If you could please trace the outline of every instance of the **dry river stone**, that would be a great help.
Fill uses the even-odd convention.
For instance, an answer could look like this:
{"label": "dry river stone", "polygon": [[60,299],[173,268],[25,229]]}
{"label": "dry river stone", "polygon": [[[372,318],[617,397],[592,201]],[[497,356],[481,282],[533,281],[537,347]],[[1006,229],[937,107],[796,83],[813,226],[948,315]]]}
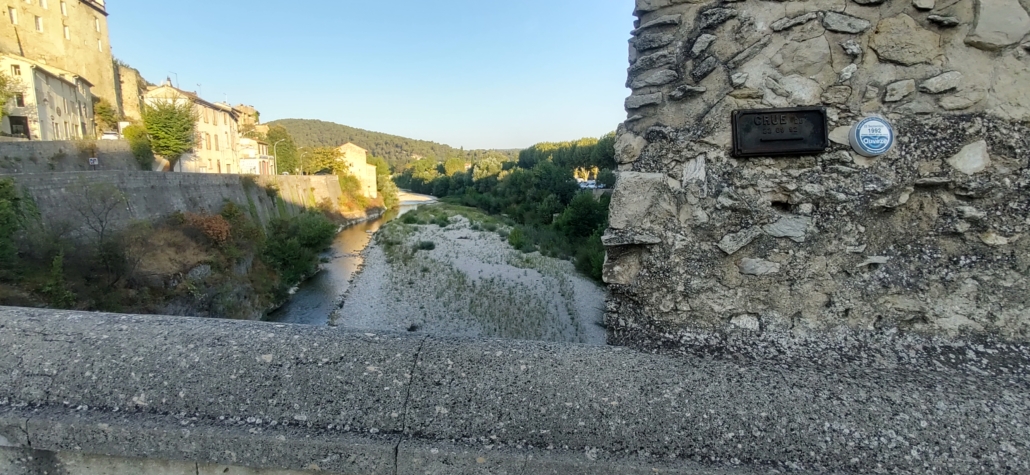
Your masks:
{"label": "dry river stone", "polygon": [[965,146],[960,152],[947,160],[947,163],[960,172],[968,175],[972,175],[984,171],[990,165],[991,161],[986,141],[982,140]]}
{"label": "dry river stone", "polygon": [[916,64],[929,62],[943,53],[940,47],[940,36],[919,26],[917,22],[907,15],[901,14],[895,17],[885,19],[880,21],[870,41],[870,46],[878,55],[881,60],[892,62],[908,66]]}

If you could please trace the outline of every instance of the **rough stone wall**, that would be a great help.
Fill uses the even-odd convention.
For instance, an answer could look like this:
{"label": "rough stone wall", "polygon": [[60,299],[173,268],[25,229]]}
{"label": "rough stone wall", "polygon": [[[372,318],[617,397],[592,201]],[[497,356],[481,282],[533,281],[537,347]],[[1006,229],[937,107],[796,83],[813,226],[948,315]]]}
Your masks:
{"label": "rough stone wall", "polygon": [[118,90],[118,106],[125,118],[130,121],[142,121],[143,98],[146,91],[147,83],[138,70],[116,63],[115,68]]}
{"label": "rough stone wall", "polygon": [[[621,170],[611,209],[605,278],[613,290],[606,317],[614,343],[675,341],[700,331],[758,334],[817,335],[832,328],[866,336],[907,331],[933,335],[987,334],[1025,341],[1030,335],[1030,49],[1030,2],[1023,0],[898,0],[724,1],[638,0],[629,58],[627,121],[619,127],[616,148]],[[804,157],[738,159],[731,156],[731,111],[807,105],[826,106],[832,144],[826,153]],[[861,118],[875,113],[891,120],[899,141],[889,154],[870,160],[850,151],[847,132]]]}
{"label": "rough stone wall", "polygon": [[[4,28],[0,28],[0,51],[19,55],[81,75],[94,85],[92,92],[116,105],[116,99],[113,60],[108,32],[107,17],[100,6],[90,6],[97,2],[66,1],[67,16],[63,15],[59,0],[52,0],[45,8],[38,2],[11,1],[8,6],[17,10],[18,24],[12,24],[5,10]],[[34,19],[37,15],[43,20],[43,32],[36,31]],[[70,40],[64,37],[64,25],[69,28]]]}
{"label": "rough stone wall", "polygon": [[325,198],[336,204],[342,195],[336,176],[253,176],[119,171],[121,172],[95,172],[12,175],[18,185],[32,196],[42,216],[51,221],[77,222],[74,209],[67,204],[81,198],[83,187],[98,184],[111,184],[126,196],[125,208],[116,210],[115,224],[124,225],[133,220],[153,220],[165,217],[175,212],[214,213],[220,212],[226,202],[233,202],[247,209],[256,221],[266,225],[272,218],[294,215],[306,209],[315,209]]}
{"label": "rough stone wall", "polygon": [[140,170],[139,162],[135,158],[127,141],[99,140],[90,141],[0,141],[0,175],[13,174],[83,171],[91,170],[88,160],[92,154],[89,148],[95,145],[99,161],[98,170],[107,171],[119,170],[124,171]]}

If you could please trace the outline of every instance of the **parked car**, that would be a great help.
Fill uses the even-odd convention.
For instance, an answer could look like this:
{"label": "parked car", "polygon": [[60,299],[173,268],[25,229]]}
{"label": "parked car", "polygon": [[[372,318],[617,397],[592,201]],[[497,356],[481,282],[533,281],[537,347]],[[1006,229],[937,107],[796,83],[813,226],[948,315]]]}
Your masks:
{"label": "parked car", "polygon": [[102,140],[118,140],[121,138],[118,132],[112,132],[114,131],[109,132],[103,132],[100,138]]}

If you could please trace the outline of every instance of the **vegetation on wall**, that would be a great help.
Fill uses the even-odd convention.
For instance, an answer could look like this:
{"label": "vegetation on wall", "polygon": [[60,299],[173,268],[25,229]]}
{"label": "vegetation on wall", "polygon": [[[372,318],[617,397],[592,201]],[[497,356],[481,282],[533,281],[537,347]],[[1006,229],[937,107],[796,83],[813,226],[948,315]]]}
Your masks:
{"label": "vegetation on wall", "polygon": [[30,199],[20,196],[11,180],[0,180],[0,305],[33,306],[86,310],[204,316],[223,318],[258,318],[288,295],[288,290],[317,267],[319,254],[332,240],[338,226],[321,213],[311,212],[290,218],[273,220],[266,234],[242,207],[228,202],[219,214],[179,213],[158,221],[117,225],[119,210],[124,209],[126,196],[110,185],[81,182],[75,186],[82,199],[69,204],[69,213],[61,219],[39,217]]}
{"label": "vegetation on wall", "polygon": [[144,126],[137,124],[133,124],[123,129],[123,135],[129,143],[132,152],[134,156],[139,163],[142,170],[152,170],[155,157],[147,131]]}
{"label": "vegetation on wall", "polygon": [[100,98],[96,98],[93,105],[95,120],[101,132],[114,131],[118,131],[118,122],[120,118],[116,108],[110,102],[105,99]]}
{"label": "vegetation on wall", "polygon": [[165,100],[144,105],[142,113],[144,126],[148,134],[153,153],[169,161],[173,167],[180,157],[194,148],[196,141],[196,134],[195,130],[198,115],[192,102]]}
{"label": "vegetation on wall", "polygon": [[0,119],[7,116],[6,106],[4,107],[18,92],[18,83],[11,77],[4,72],[0,72]]}

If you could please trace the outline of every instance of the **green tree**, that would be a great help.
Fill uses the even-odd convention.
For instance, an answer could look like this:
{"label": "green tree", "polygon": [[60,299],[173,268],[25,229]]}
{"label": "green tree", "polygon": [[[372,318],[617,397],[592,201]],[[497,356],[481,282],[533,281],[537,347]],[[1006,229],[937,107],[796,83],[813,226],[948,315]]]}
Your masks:
{"label": "green tree", "polygon": [[17,257],[17,247],[15,243],[15,236],[22,230],[24,214],[23,209],[23,201],[18,194],[13,179],[2,179],[0,183],[0,279],[9,279],[13,277],[14,264]]}
{"label": "green tree", "polygon": [[449,177],[459,173],[463,173],[465,170],[465,160],[457,158],[450,158],[445,161],[443,165],[444,169],[444,174]]}
{"label": "green tree", "polygon": [[196,142],[196,124],[198,115],[192,102],[184,101],[163,100],[145,104],[143,110],[143,121],[149,137],[153,153],[169,161],[173,167],[182,155],[192,150]]}
{"label": "green tree", "polygon": [[277,168],[278,173],[287,172],[294,174],[298,173],[302,171],[300,156],[296,143],[286,128],[278,125],[272,125],[267,132],[267,140],[269,147],[269,152],[273,154],[276,158]]}
{"label": "green tree", "polygon": [[307,174],[328,173],[339,175],[346,173],[349,167],[346,162],[341,160],[342,155],[337,148],[329,147],[317,147],[304,150],[303,169]]}
{"label": "green tree", "polygon": [[6,107],[1,107],[4,105],[12,99],[13,99],[18,92],[19,87],[16,81],[5,73],[0,72],[0,119],[7,116]]}
{"label": "green tree", "polygon": [[617,176],[612,170],[608,169],[602,169],[597,176],[597,183],[605,188],[613,188],[617,180]]}
{"label": "green tree", "polygon": [[97,98],[93,104],[94,110],[94,114],[98,126],[102,132],[109,131],[114,131],[118,129],[119,114],[113,105],[105,99]]}
{"label": "green tree", "polygon": [[143,170],[152,170],[154,161],[154,154],[151,146],[150,139],[145,128],[142,125],[134,124],[127,127],[123,130],[123,134],[128,141],[133,154]]}

